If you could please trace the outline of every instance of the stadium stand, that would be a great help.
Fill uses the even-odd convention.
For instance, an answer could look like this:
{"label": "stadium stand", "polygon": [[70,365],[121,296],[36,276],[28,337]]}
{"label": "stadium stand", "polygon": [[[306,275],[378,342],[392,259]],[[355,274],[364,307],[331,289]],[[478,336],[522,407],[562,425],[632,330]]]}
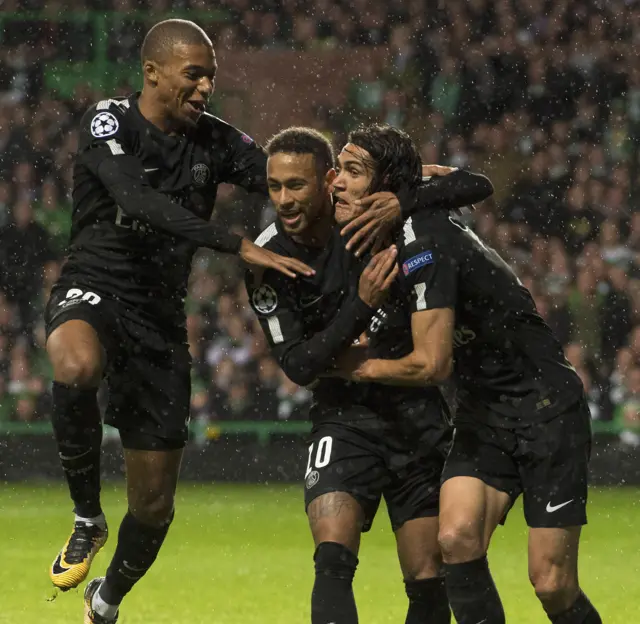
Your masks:
{"label": "stadium stand", "polygon": [[[625,1],[534,0],[516,5],[516,0],[255,0],[222,0],[211,13],[205,1],[78,0],[62,4],[50,0],[4,0],[0,14],[0,302],[0,429],[48,421],[48,366],[43,349],[42,306],[63,260],[70,219],[71,166],[78,118],[93,100],[133,91],[137,78],[137,50],[148,24],[170,14],[195,18],[211,33],[221,59],[221,75],[213,110],[262,142],[279,126],[310,122],[340,145],[347,130],[360,121],[380,120],[405,128],[420,144],[424,162],[466,167],[486,174],[497,188],[494,198],[477,207],[471,218],[476,231],[503,254],[534,294],[540,311],[557,333],[587,389],[596,427],[618,432],[622,445],[640,447],[640,212],[635,209],[639,197],[640,75],[633,48],[640,38],[640,5]],[[194,266],[188,303],[188,332],[194,363],[193,419],[202,432],[218,421],[231,430],[244,421],[303,421],[310,394],[287,379],[269,357],[263,337],[246,303],[240,268],[212,253],[200,253]],[[240,231],[257,233],[274,215],[265,202],[230,188],[222,188],[216,213]],[[297,107],[288,99],[291,88],[268,71],[307,76],[293,85],[298,91]],[[249,84],[252,99],[242,98]]]}

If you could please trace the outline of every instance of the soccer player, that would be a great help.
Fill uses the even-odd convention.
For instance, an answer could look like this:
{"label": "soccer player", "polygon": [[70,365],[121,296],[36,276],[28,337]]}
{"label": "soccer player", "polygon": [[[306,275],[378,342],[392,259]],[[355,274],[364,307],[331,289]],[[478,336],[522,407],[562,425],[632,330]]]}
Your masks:
{"label": "soccer player", "polygon": [[105,376],[108,381],[110,398],[105,420],[119,429],[124,449],[129,507],[120,527],[117,547],[105,578],[89,582],[85,594],[86,623],[106,624],[117,621],[119,603],[154,562],[173,517],[175,487],[188,428],[190,396],[190,359],[187,345],[183,304],[193,251],[202,246],[238,255],[250,265],[268,267],[289,277],[312,271],[297,259],[281,257],[209,222],[219,182],[229,182],[266,194],[265,176],[266,154],[248,136],[203,111],[214,86],[216,63],[211,41],[196,24],[178,19],[158,23],[147,35],[142,50],[144,81],[142,92],[123,99],[107,99],[92,107],[82,119],[80,142],[74,172],[74,207],[69,256],[46,307],[47,349],[54,370],[52,423],[76,515],[73,531],[52,565],[49,573],[55,586],[66,591],[86,579],[92,560],[107,539],[107,526],[100,502],[100,453],[102,429],[96,398],[97,387]]}
{"label": "soccer player", "polygon": [[[314,386],[314,401],[310,415],[313,424],[305,481],[305,504],[316,548],[314,556],[316,572],[311,611],[313,624],[357,623],[357,612],[352,589],[361,534],[370,528],[381,498],[385,498],[398,545],[398,552],[409,598],[408,624],[450,622],[450,613],[440,569],[440,554],[437,542],[437,520],[439,480],[451,433],[442,396],[436,388],[400,389],[390,392],[382,386],[365,386],[324,377],[351,343],[370,326],[374,334],[377,326],[371,321],[385,291],[392,289],[394,273],[387,272],[394,249],[375,256],[369,265],[347,251],[335,222],[330,188],[335,177],[333,152],[329,143],[315,131],[294,127],[278,134],[267,144],[269,192],[279,218],[255,240],[273,251],[299,258],[316,270],[316,275],[295,282],[281,279],[274,271],[246,275],[249,299],[281,367],[295,383]],[[399,154],[397,171],[387,171],[377,190],[395,192],[420,184],[420,158],[401,167],[403,153]],[[395,334],[382,333],[392,349],[412,348],[399,324],[407,325],[401,310],[392,320]]]}
{"label": "soccer player", "polygon": [[[444,470],[440,502],[439,541],[444,555],[447,591],[458,624],[499,624],[505,621],[503,608],[488,567],[486,554],[491,536],[518,497],[523,492],[525,517],[529,527],[529,577],[549,619],[556,624],[599,624],[602,620],[578,584],[578,548],[581,528],[586,522],[587,480],[591,441],[590,416],[580,379],[564,357],[561,346],[537,312],[532,298],[506,263],[448,211],[422,211],[405,221],[396,240],[403,274],[401,295],[411,299],[412,350],[402,358],[353,357],[340,363],[345,378],[367,383],[414,386],[426,386],[440,382],[453,369],[458,401],[455,439]],[[374,126],[350,134],[349,143],[338,157],[342,172],[334,182],[338,220],[354,218],[360,210],[354,203],[380,174],[381,158],[397,140],[398,130]]]}

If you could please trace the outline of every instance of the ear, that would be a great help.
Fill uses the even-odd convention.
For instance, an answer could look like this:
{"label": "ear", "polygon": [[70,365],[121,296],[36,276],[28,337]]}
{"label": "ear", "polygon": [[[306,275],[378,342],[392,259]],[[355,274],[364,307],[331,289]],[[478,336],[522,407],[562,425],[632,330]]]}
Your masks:
{"label": "ear", "polygon": [[159,69],[156,63],[153,61],[146,60],[143,65],[143,71],[144,81],[154,87],[158,86],[159,78]]}
{"label": "ear", "polygon": [[337,176],[336,170],[332,167],[325,175],[324,183],[327,188],[330,187]]}

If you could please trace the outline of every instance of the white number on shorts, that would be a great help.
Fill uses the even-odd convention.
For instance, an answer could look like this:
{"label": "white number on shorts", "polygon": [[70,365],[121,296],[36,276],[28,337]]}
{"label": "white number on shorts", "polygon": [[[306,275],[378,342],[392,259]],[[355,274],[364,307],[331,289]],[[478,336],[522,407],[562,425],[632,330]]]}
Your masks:
{"label": "white number on shorts", "polygon": [[90,303],[92,305],[96,305],[101,301],[101,297],[95,293],[90,291],[86,292],[76,288],[73,288],[68,291],[64,300],[58,304],[61,306],[66,305],[70,300],[74,300],[79,298],[83,301]]}
{"label": "white number on shorts", "polygon": [[309,450],[307,468],[305,474],[305,479],[314,468],[321,468],[326,466],[329,464],[332,450],[332,436],[325,436],[319,441],[315,457],[315,464],[312,465],[314,444],[310,445]]}

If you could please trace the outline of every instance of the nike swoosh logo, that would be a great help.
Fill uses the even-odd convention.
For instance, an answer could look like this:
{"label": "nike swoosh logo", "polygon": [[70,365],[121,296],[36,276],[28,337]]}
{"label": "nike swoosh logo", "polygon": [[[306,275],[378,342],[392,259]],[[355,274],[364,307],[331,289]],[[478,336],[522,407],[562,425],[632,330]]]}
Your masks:
{"label": "nike swoosh logo", "polygon": [[150,172],[158,171],[159,168],[144,168],[145,172],[149,173]]}
{"label": "nike swoosh logo", "polygon": [[124,567],[128,569],[130,571],[138,573],[143,572],[145,572],[147,568],[139,568],[132,566],[125,560],[124,562],[123,560]]}
{"label": "nike swoosh logo", "polygon": [[570,500],[555,506],[552,506],[550,502],[547,503],[546,510],[548,513],[552,513],[569,504],[574,501],[573,500],[573,499]]}
{"label": "nike swoosh logo", "polygon": [[306,308],[312,306],[323,298],[323,295],[321,295],[315,298],[302,300],[300,302],[301,307]]}
{"label": "nike swoosh logo", "polygon": [[61,554],[59,554],[55,560],[52,566],[52,572],[56,575],[62,574],[72,569],[71,567],[67,568],[63,567],[61,564]]}

